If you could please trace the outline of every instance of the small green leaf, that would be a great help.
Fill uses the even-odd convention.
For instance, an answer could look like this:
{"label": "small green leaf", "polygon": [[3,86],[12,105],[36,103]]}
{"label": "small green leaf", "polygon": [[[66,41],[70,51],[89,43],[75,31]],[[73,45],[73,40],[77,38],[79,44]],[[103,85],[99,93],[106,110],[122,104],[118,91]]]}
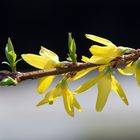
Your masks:
{"label": "small green leaf", "polygon": [[[7,63],[9,67],[10,65],[10,67],[12,71],[12,72],[16,72],[16,65],[18,61],[19,63],[19,60],[16,61],[17,57],[17,55],[14,50],[14,48],[12,42],[10,38],[8,38],[8,43],[6,44],[5,51],[6,59],[7,57],[8,63]],[[4,63],[6,64],[5,61]]]}
{"label": "small green leaf", "polygon": [[76,44],[74,39],[73,38],[73,43],[72,52],[75,53],[76,53]]}
{"label": "small green leaf", "polygon": [[5,54],[8,61],[10,62],[11,60],[11,56],[10,58],[9,53],[8,44],[6,44],[5,50]]}
{"label": "small green leaf", "polygon": [[0,81],[0,86],[7,86],[16,85],[17,83],[18,82],[11,77],[9,75],[8,77]]}
{"label": "small green leaf", "polygon": [[10,64],[8,62],[4,61],[3,60],[2,64],[6,64],[6,65],[10,66]]}
{"label": "small green leaf", "polygon": [[8,60],[11,64],[15,62],[13,61],[15,61],[17,56],[16,56],[12,42],[10,38],[8,38],[8,43],[6,44],[5,53]]}
{"label": "small green leaf", "polygon": [[73,40],[72,37],[72,33],[68,33],[68,47],[70,51],[70,47]]}
{"label": "small green leaf", "polygon": [[12,61],[15,62],[17,57],[17,56],[14,51],[9,51],[9,55],[12,57]]}
{"label": "small green leaf", "polygon": [[6,57],[10,64],[11,65],[13,65],[16,59],[17,55],[15,53],[14,48],[12,42],[10,38],[8,38],[8,43],[6,44],[5,51]]}
{"label": "small green leaf", "polygon": [[69,52],[72,53],[76,53],[76,44],[74,39],[72,39],[72,35],[73,34],[69,33],[68,40],[68,44]]}
{"label": "small green leaf", "polygon": [[76,44],[75,41],[72,37],[72,33],[68,33],[68,46],[69,52],[68,56],[70,56],[66,59],[70,61],[71,61],[75,63],[77,62],[76,48]]}
{"label": "small green leaf", "polygon": [[8,41],[8,51],[14,51],[14,48],[11,40],[9,36]]}
{"label": "small green leaf", "polygon": [[16,64],[22,60],[22,58],[20,59],[19,59],[14,63]]}
{"label": "small green leaf", "polygon": [[71,57],[68,57],[67,59],[68,61],[72,61]]}

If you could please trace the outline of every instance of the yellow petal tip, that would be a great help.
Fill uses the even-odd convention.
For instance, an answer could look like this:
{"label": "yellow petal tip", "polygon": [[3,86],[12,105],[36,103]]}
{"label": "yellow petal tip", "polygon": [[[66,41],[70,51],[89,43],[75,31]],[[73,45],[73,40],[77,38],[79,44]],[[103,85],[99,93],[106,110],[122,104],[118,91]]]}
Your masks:
{"label": "yellow petal tip", "polygon": [[78,109],[79,112],[83,112],[83,110],[82,109]]}
{"label": "yellow petal tip", "polygon": [[102,112],[103,108],[96,105],[96,112]]}
{"label": "yellow petal tip", "polygon": [[39,103],[35,106],[38,107],[42,105]]}
{"label": "yellow petal tip", "polygon": [[70,117],[74,117],[74,113],[68,113]]}

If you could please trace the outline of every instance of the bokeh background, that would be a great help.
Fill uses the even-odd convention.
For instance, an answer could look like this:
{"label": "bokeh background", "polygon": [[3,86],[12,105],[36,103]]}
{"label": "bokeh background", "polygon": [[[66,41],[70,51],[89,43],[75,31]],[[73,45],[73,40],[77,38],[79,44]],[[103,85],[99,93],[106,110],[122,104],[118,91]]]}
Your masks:
{"label": "bokeh background", "polygon": [[[68,51],[67,46],[67,36],[68,32],[72,32],[77,44],[77,49],[78,59],[80,62],[81,55],[85,55],[90,56],[88,49],[93,43],[93,42],[85,38],[85,33],[93,34],[107,38],[117,45],[127,46],[128,47],[139,48],[140,22],[140,12],[139,8],[140,4],[139,1],[122,0],[108,1],[94,1],[96,0],[88,1],[72,0],[68,1],[60,0],[39,0],[41,1],[33,0],[14,0],[10,1],[6,0],[0,0],[0,61],[5,60],[4,53],[5,45],[9,36],[12,40],[19,59],[22,53],[38,53],[41,45],[53,50],[60,56],[60,60],[65,60]],[[128,107],[124,105],[117,95],[112,92],[109,97],[108,102],[103,112],[99,113],[95,112],[95,106],[97,94],[97,90],[96,86],[90,89],[86,92],[77,96],[78,100],[82,106],[84,111],[83,113],[75,112],[75,116],[73,119],[67,115],[64,110],[62,98],[59,98],[53,106],[45,105],[36,109],[35,105],[43,98],[43,95],[39,95],[36,91],[37,80],[29,80],[19,84],[15,87],[0,87],[0,140],[47,140],[65,139],[72,140],[93,140],[124,139],[128,140],[135,139],[140,139],[140,109],[139,111],[140,103],[140,90],[136,83],[135,79],[132,77],[126,77],[122,76],[116,72],[116,77],[121,83],[127,95],[129,101],[129,105]],[[96,71],[78,81],[71,83],[70,87],[72,91],[79,85],[91,77],[96,75]],[[18,70],[28,70],[33,69],[23,62],[22,61],[18,66]],[[53,83],[52,87],[54,87],[60,78],[59,76]],[[7,67],[0,64],[1,69],[6,69]]]}

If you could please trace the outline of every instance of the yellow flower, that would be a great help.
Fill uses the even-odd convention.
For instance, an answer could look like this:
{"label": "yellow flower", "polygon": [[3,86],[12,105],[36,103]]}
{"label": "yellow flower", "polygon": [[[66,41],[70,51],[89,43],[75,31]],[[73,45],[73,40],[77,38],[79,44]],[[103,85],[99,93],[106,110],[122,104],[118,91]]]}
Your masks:
{"label": "yellow flower", "polygon": [[[50,50],[43,47],[41,47],[41,49],[39,53],[41,55],[31,54],[22,54],[22,57],[24,61],[25,61],[32,66],[37,68],[40,69],[45,69],[43,70],[56,67],[60,65],[60,63],[58,55],[53,52]],[[56,75],[52,75],[54,76],[46,76],[40,79],[40,81],[39,81],[37,89],[39,93],[44,93],[46,89],[50,86],[52,82],[56,77]]]}
{"label": "yellow flower", "polygon": [[65,80],[61,80],[56,86],[56,87],[49,91],[44,98],[44,99],[40,101],[37,105],[38,106],[49,103],[49,104],[53,104],[54,101],[60,96],[64,97],[63,98],[65,109],[67,113],[71,116],[74,116],[74,107],[76,107],[81,113],[82,109],[75,97],[73,93],[68,89],[68,85],[66,80],[64,79]]}
{"label": "yellow flower", "polygon": [[98,95],[96,105],[96,109],[98,112],[102,111],[102,110],[106,103],[110,92],[111,90],[111,89],[117,94],[121,97],[122,101],[127,105],[128,105],[128,102],[125,94],[120,84],[115,78],[115,77],[111,75],[111,71],[110,68],[105,68],[105,70],[99,73],[99,75],[91,79],[85,83],[79,86],[75,91],[76,94],[80,93],[87,90],[93,86],[97,83],[98,87]]}
{"label": "yellow flower", "polygon": [[80,71],[79,71],[73,76],[68,78],[68,81],[73,81],[81,78],[90,72],[96,69],[98,67],[93,67],[85,69],[84,69]]}
{"label": "yellow flower", "polygon": [[125,52],[129,50],[129,48],[122,47],[118,47],[115,45],[110,41],[104,38],[99,37],[94,35],[86,34],[86,36],[87,38],[99,43],[105,45],[103,46],[95,45],[91,46],[89,50],[90,50],[90,51],[93,56],[90,58],[83,56],[82,55],[82,60],[85,61],[87,61],[91,63],[100,64],[105,64],[109,63],[109,62],[125,53]]}
{"label": "yellow flower", "polygon": [[[41,55],[29,54],[22,54],[22,58],[29,64],[37,68],[42,69],[47,69],[56,67],[60,66],[60,64],[59,57],[55,53],[50,50],[47,49],[43,47],[41,47],[41,49],[39,53]],[[40,94],[44,93],[51,84],[56,77],[56,75],[51,75],[53,76],[46,76],[40,79],[40,81],[39,81],[37,89]],[[97,68],[98,67],[91,67],[93,68],[88,68],[80,71],[76,73],[76,75],[71,78],[67,79],[70,81],[76,80],[82,77],[91,71]]]}
{"label": "yellow flower", "polygon": [[37,68],[40,69],[47,69],[56,67],[60,64],[59,59],[60,58],[56,55],[58,54],[56,54],[50,50],[43,47],[41,47],[41,49],[39,53],[41,55],[31,54],[22,54],[22,57],[24,60],[25,61],[32,66]]}
{"label": "yellow flower", "polygon": [[137,62],[131,62],[127,65],[126,66],[124,69],[118,68],[118,70],[121,74],[126,75],[134,75],[136,79],[138,85],[140,86],[140,60],[135,61]]}

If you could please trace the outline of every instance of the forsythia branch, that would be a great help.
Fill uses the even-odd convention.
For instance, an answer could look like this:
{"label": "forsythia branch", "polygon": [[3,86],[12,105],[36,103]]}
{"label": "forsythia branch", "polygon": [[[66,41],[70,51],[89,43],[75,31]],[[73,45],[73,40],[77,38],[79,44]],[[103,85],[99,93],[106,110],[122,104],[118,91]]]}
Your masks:
{"label": "forsythia branch", "polygon": [[[72,37],[72,33],[68,33],[68,49],[69,51],[67,61],[59,61],[59,56],[52,51],[42,46],[39,52],[39,55],[30,53],[21,55],[22,59],[23,60],[30,65],[38,69],[40,69],[28,72],[17,71],[16,66],[21,59],[17,59],[17,54],[15,53],[13,45],[11,40],[9,37],[5,49],[5,53],[7,60],[1,63],[8,65],[11,69],[11,73],[10,71],[0,71],[0,86],[5,86],[16,85],[21,82],[25,80],[31,79],[40,78],[37,87],[37,91],[41,94],[46,93],[44,97],[37,105],[38,106],[48,104],[52,105],[58,97],[62,97],[64,102],[64,106],[66,111],[69,115],[73,117],[75,107],[80,112],[83,110],[75,96],[87,90],[96,84],[98,88],[98,92],[96,104],[96,111],[101,112],[105,105],[109,96],[111,90],[115,92],[116,94],[120,96],[121,100],[127,105],[129,104],[127,98],[123,89],[121,85],[117,80],[115,76],[114,69],[117,69],[121,74],[126,75],[131,75],[135,76],[138,86],[140,86],[140,49],[134,50],[136,49],[121,46],[117,46],[110,41],[104,38],[94,35],[86,34],[87,38],[95,42],[98,42],[101,46],[97,45],[93,45],[88,49],[91,53],[91,57],[82,56],[81,62],[77,62],[76,45],[75,41]],[[98,75],[92,78],[76,88],[73,92],[69,88],[69,83],[82,77],[86,75],[97,68],[98,70]],[[50,86],[54,80],[60,73],[62,77],[55,87],[48,91],[47,90]],[[124,64],[123,68],[119,67]]]}
{"label": "forsythia branch", "polygon": [[[73,62],[64,61],[66,62],[61,62],[64,67],[59,67],[46,70],[38,70],[27,72],[20,72],[14,73],[7,71],[1,71],[0,74],[0,80],[1,80],[9,76],[10,76],[18,82],[21,82],[28,79],[35,79],[41,77],[53,75],[57,75],[66,73],[76,71],[78,71],[92,67],[99,66],[103,65],[101,64],[85,63],[81,62],[77,62],[77,64],[73,64]],[[119,65],[124,64],[125,64],[130,61],[134,61],[138,59],[140,56],[140,49],[136,49],[138,50],[132,50],[129,54],[125,54],[120,57],[116,58],[110,62],[110,67],[115,68],[117,68]]]}

